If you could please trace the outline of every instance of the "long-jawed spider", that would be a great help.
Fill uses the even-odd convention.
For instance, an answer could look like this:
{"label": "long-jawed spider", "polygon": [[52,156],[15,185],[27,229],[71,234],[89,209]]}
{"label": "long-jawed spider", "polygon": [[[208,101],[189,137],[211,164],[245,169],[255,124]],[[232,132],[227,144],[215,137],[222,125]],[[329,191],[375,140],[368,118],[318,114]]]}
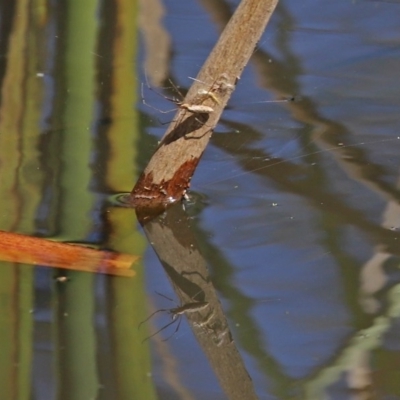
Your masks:
{"label": "long-jawed spider", "polygon": [[[144,86],[142,82],[141,87],[141,95],[142,103],[147,106],[161,113],[165,114],[181,109],[188,111],[194,114],[210,114],[214,112],[214,109],[210,106],[199,104],[191,104],[185,103],[181,100],[174,97],[169,97],[151,88],[147,80],[147,75],[146,77],[146,85],[148,89],[167,100],[175,104],[176,106],[175,108],[167,110],[162,110],[157,108],[146,102],[144,95]],[[208,98],[208,97],[213,99],[215,103],[220,104],[215,94],[201,88],[198,92],[199,96],[204,100]],[[175,92],[183,99],[184,97],[177,86],[170,80],[169,81]]]}

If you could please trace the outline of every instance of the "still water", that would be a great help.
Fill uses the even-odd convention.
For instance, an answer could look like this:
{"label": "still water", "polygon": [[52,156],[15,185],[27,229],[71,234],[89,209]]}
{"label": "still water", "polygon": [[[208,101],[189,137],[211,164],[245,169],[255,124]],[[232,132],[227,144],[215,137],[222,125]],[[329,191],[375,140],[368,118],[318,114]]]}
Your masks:
{"label": "still water", "polygon": [[[399,361],[400,347],[399,201],[400,107],[399,1],[351,1],[281,0],[240,81],[193,178],[188,200],[159,218],[154,225],[140,228],[133,210],[116,206],[112,200],[116,194],[130,191],[174,115],[159,112],[176,107],[163,96],[179,98],[169,79],[185,93],[239,1],[124,1],[47,2],[21,0],[0,4],[0,86],[0,185],[2,194],[0,229],[69,242],[75,242],[142,256],[131,279],[1,262],[0,300],[0,399],[145,399],[220,399],[247,398],[231,392],[253,393],[247,399],[400,399]],[[215,335],[215,325],[194,320],[192,330],[186,320],[204,312],[209,321],[212,301],[225,324],[212,349],[204,343],[205,332]],[[178,293],[172,267],[180,270],[178,278],[193,278],[205,297],[195,290],[189,299]],[[242,370],[227,383],[221,381],[227,353]],[[190,262],[167,241],[169,227],[190,252]],[[151,338],[146,338],[170,322],[175,322]],[[193,272],[191,261],[205,269]],[[292,96],[296,101],[271,103]],[[178,265],[162,263],[170,256]],[[163,309],[147,321],[141,324],[152,312]],[[230,351],[217,358],[224,346]]]}

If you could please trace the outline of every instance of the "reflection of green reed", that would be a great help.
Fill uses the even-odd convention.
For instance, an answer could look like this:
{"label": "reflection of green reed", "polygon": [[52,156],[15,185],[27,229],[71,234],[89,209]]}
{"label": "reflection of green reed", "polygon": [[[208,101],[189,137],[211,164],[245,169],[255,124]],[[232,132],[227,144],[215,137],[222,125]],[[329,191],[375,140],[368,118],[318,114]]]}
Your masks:
{"label": "reflection of green reed", "polygon": [[[130,191],[136,179],[136,172],[132,167],[132,161],[137,157],[134,139],[138,140],[139,131],[137,123],[137,113],[132,106],[136,101],[137,86],[135,72],[136,38],[137,4],[129,0],[119,0],[116,4],[115,15],[114,38],[110,57],[112,61],[111,72],[110,93],[105,93],[109,103],[111,123],[106,131],[108,153],[105,180],[106,186],[115,192]],[[156,395],[149,373],[151,369],[148,345],[142,345],[143,333],[138,331],[138,325],[145,317],[145,308],[139,305],[145,304],[145,298],[143,268],[136,264],[137,275],[132,279],[117,278],[109,280],[109,292],[111,302],[109,310],[115,373],[117,384],[116,398],[123,400],[136,399],[155,399]],[[134,210],[118,208],[110,208],[107,213],[108,220],[111,233],[109,241],[110,247],[119,251],[138,255],[143,253],[145,245],[143,238],[136,229],[137,223]],[[109,32],[105,30],[104,35],[108,36]]]}
{"label": "reflection of green reed", "polygon": [[[94,197],[89,190],[91,175],[89,164],[92,148],[90,129],[93,117],[95,84],[95,51],[98,23],[96,19],[97,0],[78,1],[69,0],[66,5],[65,21],[63,37],[58,39],[65,44],[63,59],[62,74],[55,75],[55,79],[63,78],[67,93],[58,92],[55,96],[61,96],[64,102],[61,111],[62,127],[74,126],[74,129],[66,129],[60,132],[61,137],[59,154],[62,164],[57,178],[61,192],[60,197],[58,224],[62,238],[82,240],[86,237],[92,226],[91,213],[94,207]],[[68,275],[71,279],[62,294],[54,292],[56,323],[54,324],[56,364],[57,398],[81,400],[97,397],[99,386],[96,362],[96,335],[93,321],[95,311],[93,274],[73,272]]]}
{"label": "reflection of green reed", "polygon": [[[149,368],[149,357],[145,347],[135,348],[142,341],[137,338],[138,317],[135,310],[143,298],[142,280],[137,276],[131,280],[111,278],[110,330],[114,339],[112,361],[97,346],[95,331],[93,327],[94,304],[93,277],[88,274],[75,273],[62,295],[63,310],[59,309],[59,318],[57,326],[59,342],[58,349],[63,348],[58,354],[59,398],[83,399],[93,398],[98,394],[99,370],[104,371],[107,380],[111,375],[116,377],[118,399],[133,398],[137,392],[151,400],[153,391],[150,380],[145,378]],[[95,69],[97,61],[97,23],[95,17],[97,10],[97,2],[85,3],[84,10],[79,2],[70,1],[68,9],[67,36],[65,54],[65,86],[68,90],[62,126],[74,126],[73,130],[66,130],[63,137],[62,150],[63,169],[61,174],[62,196],[61,220],[62,236],[70,238],[84,238],[91,226],[90,213],[93,209],[93,196],[87,191],[92,174],[88,166],[92,149],[91,135],[87,128],[91,125],[94,107]],[[118,190],[129,188],[134,180],[133,170],[129,167],[134,159],[132,134],[136,127],[133,105],[135,89],[134,79],[135,31],[135,7],[129,3],[128,7],[116,14],[118,29],[111,45],[115,48],[112,58],[116,65],[112,67],[111,88],[111,121],[107,137],[109,154],[105,180],[109,186]],[[111,209],[110,221],[115,243],[110,243],[114,249],[137,254],[143,250],[143,241],[139,242],[134,220],[125,216],[120,222]],[[96,366],[96,359],[102,363],[101,367]],[[121,237],[129,240],[121,243]],[[138,248],[132,248],[135,242]]]}
{"label": "reflection of green reed", "polygon": [[[110,310],[110,328],[114,352],[108,355],[99,347],[93,321],[95,313],[93,276],[85,273],[69,273],[71,280],[65,286],[56,286],[53,298],[55,318],[54,331],[58,398],[79,400],[99,397],[99,370],[103,371],[107,378],[116,377],[118,399],[144,398],[149,399],[156,398],[151,379],[147,377],[150,370],[150,360],[147,345],[142,347],[137,328],[145,310],[137,305],[143,303],[144,293],[142,274],[138,274],[134,279],[109,278]],[[91,230],[95,198],[88,188],[94,174],[89,166],[94,148],[90,131],[95,105],[98,28],[98,2],[94,0],[82,1],[70,0],[66,6],[67,13],[61,12],[64,26],[58,39],[63,64],[55,76],[54,121],[60,121],[64,130],[52,132],[46,145],[53,153],[57,147],[57,158],[51,153],[47,154],[44,165],[49,166],[56,184],[50,183],[55,194],[47,224],[64,239],[83,240]],[[35,219],[44,180],[39,140],[39,123],[43,106],[42,79],[36,76],[42,62],[38,57],[45,47],[38,39],[44,37],[39,29],[47,10],[33,6],[29,8],[27,0],[19,0],[15,5],[15,19],[10,36],[7,67],[1,90],[0,129],[1,198],[0,229],[30,233],[35,231]],[[104,182],[115,191],[129,190],[135,180],[135,170],[129,167],[135,158],[133,135],[137,134],[136,114],[133,108],[136,90],[134,61],[136,52],[136,3],[126,0],[118,0],[116,12],[104,16],[118,27],[112,36],[113,67],[109,94],[112,121],[107,132],[109,155]],[[31,395],[33,314],[29,312],[33,307],[33,268],[2,263],[0,271],[0,376],[1,399],[29,399]],[[117,250],[138,254],[142,253],[145,245],[135,228],[136,222],[133,211],[110,210],[110,223],[113,235],[109,245]],[[57,213],[57,222],[52,220]]]}
{"label": "reflection of green reed", "polygon": [[[35,76],[40,62],[37,56],[38,37],[40,32],[37,21],[31,15],[32,10],[26,0],[20,0],[15,5],[15,16],[10,33],[6,68],[1,88],[0,131],[0,157],[1,173],[0,186],[1,198],[0,229],[27,232],[32,232],[36,208],[40,199],[40,187],[42,175],[38,168],[38,155],[36,149],[39,131],[38,126],[42,93],[42,84]],[[31,398],[31,377],[33,320],[30,311],[33,307],[33,271],[31,267],[0,262],[0,386],[1,398],[22,400]]]}
{"label": "reflection of green reed", "polygon": [[[398,284],[389,290],[388,295],[388,307],[386,312],[382,315],[377,316],[370,327],[357,332],[351,339],[335,361],[318,372],[316,376],[306,382],[305,387],[306,398],[312,400],[318,400],[326,397],[326,391],[336,382],[347,373],[370,372],[368,369],[372,352],[381,347],[386,333],[391,329],[393,322],[399,318],[400,314],[400,285]],[[396,376],[393,382],[397,381],[396,390],[398,387],[398,380]],[[369,376],[367,376],[368,383],[370,383]]]}
{"label": "reflection of green reed", "polygon": [[[96,17],[98,3],[93,1],[83,3],[71,0],[67,6],[66,43],[64,58],[64,85],[68,90],[63,111],[63,127],[73,126],[75,128],[64,130],[61,149],[62,171],[60,175],[61,191],[61,218],[59,222],[62,236],[72,239],[85,238],[92,224],[90,216],[94,206],[94,198],[88,190],[92,174],[89,165],[93,145],[89,129],[93,118],[95,90],[101,92],[103,85],[109,88],[105,96],[109,105],[111,122],[106,132],[107,146],[107,164],[105,169],[104,184],[116,191],[129,190],[135,178],[133,168],[129,167],[135,158],[132,135],[137,132],[136,117],[133,107],[135,96],[134,62],[136,50],[136,5],[130,1],[122,0],[116,2],[116,13],[104,12],[105,27],[116,25],[116,29],[110,33],[112,51],[110,57],[114,63],[105,76],[112,74],[107,83],[100,78],[96,89],[96,65],[100,64],[100,70],[108,60],[97,47],[102,45]],[[100,394],[98,372],[103,371],[106,380],[115,379],[116,390],[108,388],[119,399],[144,398],[151,400],[155,396],[152,382],[146,375],[150,369],[148,348],[141,345],[137,329],[143,310],[138,304],[143,304],[143,280],[139,273],[134,279],[109,278],[109,330],[111,334],[112,355],[105,353],[97,344],[93,320],[95,312],[93,278],[90,274],[74,273],[71,280],[58,298],[62,307],[58,307],[59,318],[56,325],[58,342],[58,391],[60,399],[81,399],[94,398]],[[112,236],[108,245],[116,250],[138,254],[143,251],[144,243],[136,231],[134,213],[129,210],[111,210],[107,213]]]}

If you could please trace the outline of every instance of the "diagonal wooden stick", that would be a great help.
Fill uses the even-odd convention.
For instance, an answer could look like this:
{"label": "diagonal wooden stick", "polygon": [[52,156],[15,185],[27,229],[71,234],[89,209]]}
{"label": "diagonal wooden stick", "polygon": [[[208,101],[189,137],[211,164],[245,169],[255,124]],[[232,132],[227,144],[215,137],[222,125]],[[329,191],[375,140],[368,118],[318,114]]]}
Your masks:
{"label": "diagonal wooden stick", "polygon": [[77,245],[67,244],[19,234],[0,231],[0,260],[14,262],[53,267],[81,271],[110,274],[112,275],[132,277],[136,273],[131,269],[131,265],[140,258],[132,255],[97,250]]}
{"label": "diagonal wooden stick", "polygon": [[267,24],[279,0],[242,0],[235,13],[229,22],[216,45],[200,71],[175,117],[161,141],[159,146],[130,194],[129,201],[131,205],[140,209],[147,208],[161,209],[174,202],[181,199],[190,185],[190,181],[202,154],[239,78]]}

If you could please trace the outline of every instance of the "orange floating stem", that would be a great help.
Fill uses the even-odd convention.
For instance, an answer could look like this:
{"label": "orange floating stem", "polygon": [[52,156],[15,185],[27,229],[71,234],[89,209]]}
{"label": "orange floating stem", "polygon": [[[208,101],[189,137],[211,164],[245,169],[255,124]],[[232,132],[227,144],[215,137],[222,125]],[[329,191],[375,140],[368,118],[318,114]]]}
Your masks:
{"label": "orange floating stem", "polygon": [[51,241],[46,239],[33,237],[19,234],[0,231],[0,260],[21,263],[81,271],[131,277],[136,274],[131,268],[132,264],[137,261],[140,257],[131,255],[93,249],[81,246]]}

